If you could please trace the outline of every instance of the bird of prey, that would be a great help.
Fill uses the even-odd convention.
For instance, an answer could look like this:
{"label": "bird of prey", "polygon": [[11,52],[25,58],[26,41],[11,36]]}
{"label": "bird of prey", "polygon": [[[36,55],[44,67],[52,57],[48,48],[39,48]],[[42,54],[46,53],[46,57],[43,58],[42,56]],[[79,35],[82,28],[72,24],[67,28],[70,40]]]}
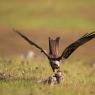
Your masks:
{"label": "bird of prey", "polygon": [[68,58],[69,58],[69,57],[75,50],[81,46],[94,38],[95,38],[95,31],[92,31],[94,32],[84,34],[84,35],[74,42],[72,43],[67,47],[66,48],[62,53],[60,56],[58,56],[59,42],[60,37],[55,38],[57,39],[51,39],[49,36],[49,53],[48,53],[42,48],[38,45],[29,39],[27,37],[17,30],[12,30],[18,34],[28,42],[29,44],[34,46],[40,50],[44,55],[45,53],[45,55],[49,60],[50,65],[54,73],[55,71],[56,73],[56,69],[57,71],[60,70],[60,65],[59,67],[60,63],[60,60],[64,60]]}

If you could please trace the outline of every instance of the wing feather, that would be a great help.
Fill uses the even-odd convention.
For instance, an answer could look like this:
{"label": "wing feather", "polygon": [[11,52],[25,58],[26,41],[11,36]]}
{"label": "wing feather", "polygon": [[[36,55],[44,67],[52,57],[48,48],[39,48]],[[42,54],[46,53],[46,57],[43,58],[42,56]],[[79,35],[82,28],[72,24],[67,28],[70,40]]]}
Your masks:
{"label": "wing feather", "polygon": [[20,35],[20,36],[30,44],[41,50],[41,52],[42,52],[49,58],[48,54],[44,51],[46,50],[44,50],[39,46],[35,43],[29,39],[27,37],[17,30],[12,29],[14,30],[13,31]]}
{"label": "wing feather", "polygon": [[73,43],[68,46],[63,52],[61,56],[58,58],[59,60],[63,58],[66,59],[79,47],[92,39],[95,38],[95,31],[94,31],[90,33],[87,33],[84,35],[79,39]]}

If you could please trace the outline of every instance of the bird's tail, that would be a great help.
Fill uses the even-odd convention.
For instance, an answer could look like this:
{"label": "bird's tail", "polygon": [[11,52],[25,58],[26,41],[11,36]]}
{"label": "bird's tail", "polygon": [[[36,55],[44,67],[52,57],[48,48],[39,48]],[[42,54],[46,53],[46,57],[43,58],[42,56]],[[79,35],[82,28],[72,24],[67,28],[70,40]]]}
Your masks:
{"label": "bird's tail", "polygon": [[59,52],[59,37],[58,37],[54,40],[49,37],[49,54],[53,57],[57,57]]}

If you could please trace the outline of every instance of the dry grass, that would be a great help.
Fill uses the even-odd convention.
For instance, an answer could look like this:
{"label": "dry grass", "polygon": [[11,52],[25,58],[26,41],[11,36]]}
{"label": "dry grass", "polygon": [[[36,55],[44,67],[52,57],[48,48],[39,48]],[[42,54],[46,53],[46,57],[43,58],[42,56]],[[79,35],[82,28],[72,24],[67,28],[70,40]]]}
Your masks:
{"label": "dry grass", "polygon": [[16,58],[12,58],[11,61],[4,59],[6,58],[1,58],[0,61],[0,73],[5,73],[3,74],[8,75],[12,76],[5,79],[0,80],[0,91],[2,95],[36,95],[42,94],[40,95],[64,95],[62,94],[67,95],[94,95],[95,93],[95,71],[94,73],[95,67],[95,63],[91,63],[90,61],[83,60],[79,61],[75,60],[75,61],[70,59],[65,62],[65,64],[61,64],[61,69],[65,76],[65,80],[63,84],[52,86],[46,85],[40,84],[42,83],[37,83],[38,80],[44,79],[48,77],[48,76],[52,74],[52,72],[47,60],[46,59],[36,58],[36,60],[34,59],[23,59],[23,60],[19,57],[14,57]]}

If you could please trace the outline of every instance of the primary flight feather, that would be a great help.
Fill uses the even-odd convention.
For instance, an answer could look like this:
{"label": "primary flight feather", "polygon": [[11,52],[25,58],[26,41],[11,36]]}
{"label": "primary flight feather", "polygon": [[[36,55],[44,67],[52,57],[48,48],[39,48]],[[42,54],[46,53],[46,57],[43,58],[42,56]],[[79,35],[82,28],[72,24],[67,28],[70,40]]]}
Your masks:
{"label": "primary flight feather", "polygon": [[77,40],[71,44],[64,50],[62,54],[59,58],[60,60],[63,56],[63,58],[67,59],[77,48],[86,43],[94,38],[95,38],[95,31],[94,31],[90,33],[87,33]]}

